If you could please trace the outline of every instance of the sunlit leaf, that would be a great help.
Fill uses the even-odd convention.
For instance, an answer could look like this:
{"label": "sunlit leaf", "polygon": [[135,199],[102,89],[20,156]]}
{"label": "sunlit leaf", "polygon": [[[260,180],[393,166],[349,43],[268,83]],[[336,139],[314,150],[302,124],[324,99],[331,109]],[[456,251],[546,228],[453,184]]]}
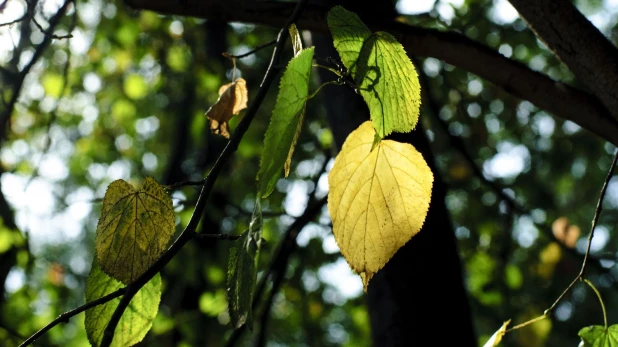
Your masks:
{"label": "sunlit leaf", "polygon": [[381,140],[371,152],[375,133],[370,121],[364,123],[348,136],[339,154],[329,175],[329,187],[328,208],[333,224],[334,235],[343,255],[353,269],[361,275],[365,288],[373,275],[385,265],[392,256],[420,230],[424,222],[430,203],[433,178],[432,172],[419,152],[411,145],[388,140]]}
{"label": "sunlit leaf", "polygon": [[596,325],[582,328],[577,335],[580,336],[582,342],[579,346],[586,347],[613,347],[618,346],[618,324],[609,326],[608,328]]}
{"label": "sunlit leaf", "polygon": [[291,41],[294,53],[294,56],[297,56],[302,50],[302,42],[299,31],[298,30],[295,24],[291,24],[289,28],[290,38],[291,36]]}
{"label": "sunlit leaf", "polygon": [[248,95],[245,79],[240,78],[231,83],[223,85],[219,90],[219,94],[220,96],[216,103],[206,112],[206,115],[210,121],[210,128],[215,134],[219,134],[227,138],[230,137],[228,122],[232,116],[239,114],[239,112],[247,107]]}
{"label": "sunlit leaf", "polygon": [[283,168],[285,176],[289,174],[292,154],[302,126],[305,110],[305,105],[308,97],[309,79],[311,71],[314,47],[304,50],[297,56],[291,60],[286,69],[281,80],[278,96],[271,120],[265,135],[264,146],[258,176],[258,187],[262,197],[266,197],[272,192]]}
{"label": "sunlit leaf", "polygon": [[258,196],[254,210],[249,230],[245,231],[234,243],[231,249],[228,264],[227,290],[228,300],[228,308],[232,324],[235,329],[247,324],[251,330],[252,313],[251,304],[252,306],[253,295],[257,272],[257,261],[260,249],[262,225],[262,214],[260,202],[260,197]]}
{"label": "sunlit leaf", "polygon": [[[141,341],[150,329],[157,314],[161,295],[161,280],[158,273],[136,293],[117,325],[111,346],[131,346]],[[92,345],[99,346],[105,329],[121,298],[117,298],[106,303],[87,310],[85,314],[85,325],[88,338]],[[86,281],[86,302],[91,302],[124,287],[122,283],[112,278],[103,272],[95,258],[89,275]]]}
{"label": "sunlit leaf", "polygon": [[393,132],[407,132],[413,129],[418,122],[420,106],[420,85],[417,74],[413,65],[402,46],[393,36],[385,32],[371,33],[355,14],[340,7],[335,7],[329,12],[328,19],[329,27],[333,36],[334,44],[345,66],[351,73],[360,93],[369,107],[371,119],[377,132],[382,138]]}
{"label": "sunlit leaf", "polygon": [[484,345],[483,347],[494,347],[498,346],[506,332],[506,330],[511,320],[507,320],[509,321],[504,322],[500,329],[497,330],[492,336]]}
{"label": "sunlit leaf", "polygon": [[346,10],[340,6],[336,6],[329,11],[327,18],[328,26],[332,34],[334,45],[342,61],[346,67],[354,76],[356,71],[356,67],[364,42],[373,34],[365,25],[355,13]]}
{"label": "sunlit leaf", "polygon": [[148,267],[154,263],[166,248],[175,231],[175,220],[171,198],[154,179],[149,177],[144,182],[142,188],[138,191],[125,181],[118,180],[111,183],[106,192],[95,238],[95,248],[98,261],[104,271],[111,276],[126,284],[130,283],[143,273]]}

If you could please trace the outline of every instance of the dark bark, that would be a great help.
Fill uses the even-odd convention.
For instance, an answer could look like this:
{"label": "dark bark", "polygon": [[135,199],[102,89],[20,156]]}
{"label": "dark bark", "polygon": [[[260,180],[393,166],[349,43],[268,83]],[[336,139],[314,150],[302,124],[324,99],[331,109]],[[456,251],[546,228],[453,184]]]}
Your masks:
{"label": "dark bark", "polygon": [[[408,134],[398,134],[391,137],[397,141],[411,143],[420,151],[434,173],[434,184],[432,198],[428,215],[422,230],[400,249],[382,270],[378,272],[370,282],[367,297],[374,346],[426,346],[429,339],[439,339],[439,345],[450,346],[476,346],[477,344],[471,320],[471,313],[462,279],[461,268],[453,231],[444,201],[445,195],[445,187],[434,164],[433,155],[423,131],[420,127]],[[340,148],[348,134],[362,122],[368,119],[368,111],[362,98],[347,87],[330,86],[322,92],[329,97],[323,98],[337,147]],[[327,37],[314,35],[317,56],[336,56],[331,39]],[[457,322],[457,333],[445,333],[447,322]],[[320,79],[324,81],[332,79],[332,73],[320,71]]]}
{"label": "dark bark", "polygon": [[535,33],[537,37],[543,41],[573,72],[603,103],[617,121],[618,119],[618,95],[615,91],[618,87],[618,50],[569,0],[509,0]]}

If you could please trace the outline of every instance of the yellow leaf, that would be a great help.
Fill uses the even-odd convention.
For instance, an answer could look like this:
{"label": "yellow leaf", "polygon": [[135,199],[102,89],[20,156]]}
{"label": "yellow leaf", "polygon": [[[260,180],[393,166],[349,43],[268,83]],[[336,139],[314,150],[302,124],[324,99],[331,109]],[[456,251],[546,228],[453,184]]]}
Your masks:
{"label": "yellow leaf", "polygon": [[483,347],[494,347],[498,346],[506,332],[506,330],[511,320],[507,320],[509,321],[504,322],[500,329],[495,332],[492,336],[485,344]]}
{"label": "yellow leaf", "polygon": [[389,140],[381,140],[371,151],[376,133],[371,122],[367,121],[349,135],[335,161],[334,166],[329,175],[329,190],[328,208],[333,224],[333,232],[343,255],[354,271],[360,274],[366,291],[368,282],[377,271],[384,267],[390,258],[422,228],[429,206],[433,180],[432,172],[419,152],[411,145]]}
{"label": "yellow leaf", "polygon": [[238,114],[242,110],[247,108],[248,94],[246,86],[246,80],[239,78],[231,83],[222,86],[219,90],[219,94],[220,96],[216,103],[206,112],[206,115],[210,121],[210,128],[215,134],[219,134],[227,138],[230,137],[228,122],[231,117]]}
{"label": "yellow leaf", "polygon": [[153,178],[148,177],[139,191],[135,190],[130,184],[122,180],[116,180],[110,184],[104,197],[101,215],[97,227],[95,239],[95,251],[101,268],[110,276],[126,284],[131,283],[151,266],[166,248],[175,230],[175,218],[171,199]]}

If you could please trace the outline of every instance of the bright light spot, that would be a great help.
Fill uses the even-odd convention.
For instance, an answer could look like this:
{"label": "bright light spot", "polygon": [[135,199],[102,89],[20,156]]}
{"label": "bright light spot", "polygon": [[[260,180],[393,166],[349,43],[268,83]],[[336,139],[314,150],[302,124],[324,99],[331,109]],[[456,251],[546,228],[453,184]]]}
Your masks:
{"label": "bright light spot", "polygon": [[324,237],[322,244],[323,251],[328,254],[332,254],[340,252],[340,249],[333,234],[329,233],[326,237]]}
{"label": "bright light spot", "polygon": [[308,201],[307,190],[307,186],[304,181],[293,181],[291,184],[291,188],[289,188],[284,203],[284,208],[286,213],[292,216],[300,216],[304,211],[306,207]]}
{"label": "bright light spot", "polygon": [[538,231],[535,226],[531,218],[527,216],[521,216],[517,221],[514,226],[513,231],[513,237],[518,243],[521,247],[526,248],[530,247],[535,242],[538,237]]}
{"label": "bright light spot", "polygon": [[353,273],[346,261],[342,258],[340,258],[334,263],[323,266],[318,270],[318,276],[321,281],[334,287],[347,299],[358,297],[363,291],[363,287],[361,279],[358,275]]}
{"label": "bright light spot", "polygon": [[536,133],[543,137],[549,137],[554,134],[555,124],[555,120],[550,116],[543,112],[539,112],[534,119],[533,128]]}
{"label": "bright light spot", "polygon": [[70,48],[72,53],[76,55],[84,55],[88,50],[91,44],[92,40],[92,34],[86,35],[80,28],[75,28],[72,32],[73,37],[69,41]]}
{"label": "bright light spot", "polygon": [[64,161],[58,156],[54,154],[49,154],[44,157],[39,167],[39,171],[40,175],[52,181],[57,181],[66,179],[68,177],[69,171]]}
{"label": "bright light spot", "polygon": [[498,24],[509,24],[515,21],[519,16],[517,10],[506,0],[495,0],[489,14],[492,21],[496,22]]}
{"label": "bright light spot", "polygon": [[156,156],[152,153],[148,152],[143,155],[142,160],[142,165],[143,163],[145,169],[149,171],[153,171],[157,168],[158,160]]}
{"label": "bright light spot", "polygon": [[475,96],[479,94],[482,90],[483,86],[481,82],[479,81],[480,80],[474,79],[468,82],[468,91],[470,95]]}
{"label": "bright light spot", "polygon": [[97,93],[101,88],[102,84],[101,80],[97,74],[90,72],[85,75],[83,79],[83,83],[84,89],[90,93]]}
{"label": "bright light spot", "polygon": [[491,159],[485,162],[483,166],[485,173],[493,177],[505,178],[519,175],[529,164],[530,158],[530,154],[527,148],[522,145],[515,145],[509,142],[503,142],[498,145],[498,153]]}
{"label": "bright light spot", "polygon": [[401,14],[406,15],[410,15],[428,12],[434,7],[435,0],[399,0],[396,6],[397,11]]}
{"label": "bright light spot", "polygon": [[182,35],[184,31],[184,27],[181,21],[176,20],[172,22],[169,27],[169,30],[171,34],[176,36],[180,36]]}
{"label": "bright light spot", "polygon": [[[606,245],[609,240],[609,231],[606,227],[601,225],[597,225],[594,231],[594,236],[591,243],[590,250],[593,254],[594,253],[601,251]],[[586,252],[587,246],[587,238],[581,238],[577,241],[576,246],[577,250],[582,254]]]}
{"label": "bright light spot", "polygon": [[25,275],[23,270],[16,267],[11,269],[8,274],[6,279],[5,288],[7,293],[13,293],[20,289],[24,285],[25,281]]}

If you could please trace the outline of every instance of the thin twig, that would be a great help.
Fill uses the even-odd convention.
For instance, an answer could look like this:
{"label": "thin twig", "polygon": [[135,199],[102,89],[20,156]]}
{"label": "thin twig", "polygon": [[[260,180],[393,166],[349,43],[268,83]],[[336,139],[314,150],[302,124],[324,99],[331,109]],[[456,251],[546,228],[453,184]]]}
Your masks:
{"label": "thin twig", "polygon": [[14,24],[18,23],[22,21],[27,18],[28,12],[26,11],[22,16],[12,21],[3,23],[0,23],[0,27],[13,25]]}
{"label": "thin twig", "polygon": [[287,36],[287,28],[298,19],[308,0],[300,0],[285,26],[279,33],[271,61],[255,98],[244,117],[239,124],[208,175],[198,198],[195,209],[185,229],[171,247],[143,274],[127,287],[127,291],[120,301],[104,331],[101,346],[106,347],[111,344],[117,324],[125,311],[134,295],[172,259],[192,237],[204,213],[206,202],[223,167],[238,147],[241,140],[248,129],[278,72],[283,49]]}
{"label": "thin twig", "polygon": [[187,181],[179,182],[169,185],[165,186],[165,187],[168,191],[172,191],[182,187],[189,186],[201,186],[205,183],[205,179],[201,179],[203,180],[193,181]]}
{"label": "thin twig", "polygon": [[548,317],[549,315],[575,285],[578,281],[582,280],[583,276],[584,276],[591,248],[592,240],[594,236],[594,232],[602,209],[602,205],[608,184],[612,177],[618,158],[618,150],[615,155],[607,176],[602,187],[593,218],[591,228],[588,239],[586,250],[580,271],[576,277],[549,308],[540,316],[530,321],[515,326],[507,331],[507,332],[518,329],[538,320]]}
{"label": "thin twig", "polygon": [[60,323],[67,323],[70,318],[78,314],[96,306],[104,304],[118,297],[122,296],[125,292],[127,288],[126,287],[117,290],[100,298],[85,304],[69,311],[63,313],[53,321],[51,322],[24,341],[19,347],[24,347],[29,345],[49,330],[54,327]]}
{"label": "thin twig", "polygon": [[36,16],[32,16],[31,20],[35,25],[43,34],[52,38],[53,39],[68,39],[73,37],[72,34],[61,35],[61,36],[54,34],[47,30],[42,27],[38,22],[35,17]]}
{"label": "thin twig", "polygon": [[227,58],[234,59],[241,59],[249,56],[256,53],[261,50],[275,44],[278,40],[273,40],[271,41],[261,45],[250,51],[240,55],[233,55],[229,53],[225,52],[222,53],[223,56]]}

